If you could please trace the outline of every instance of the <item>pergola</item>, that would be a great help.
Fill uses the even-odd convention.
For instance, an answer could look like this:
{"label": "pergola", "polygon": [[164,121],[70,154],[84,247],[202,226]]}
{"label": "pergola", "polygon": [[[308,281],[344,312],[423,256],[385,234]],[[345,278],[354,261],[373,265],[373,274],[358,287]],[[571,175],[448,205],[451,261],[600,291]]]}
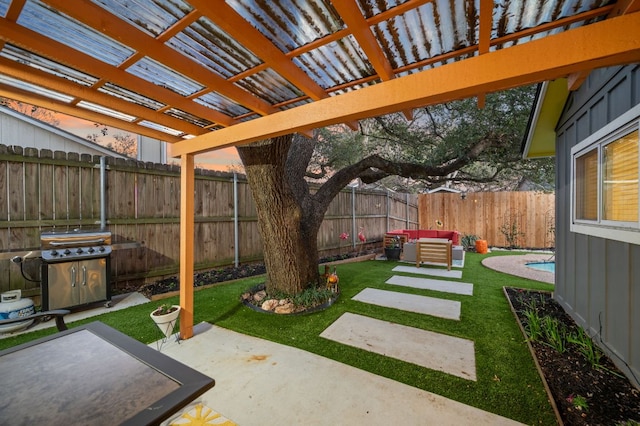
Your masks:
{"label": "pergola", "polygon": [[592,69],[640,61],[640,0],[599,1],[593,0],[505,0],[498,2],[487,0],[272,0],[0,0],[0,96],[9,98],[169,142],[172,155],[181,159],[181,242],[180,255],[181,311],[180,332],[183,339],[193,335],[194,155],[212,150],[248,143],[294,132],[309,135],[313,129],[343,122],[355,130],[359,119],[400,111],[410,118],[414,108],[475,96],[481,108],[487,93],[564,77],[571,91],[579,86]]}

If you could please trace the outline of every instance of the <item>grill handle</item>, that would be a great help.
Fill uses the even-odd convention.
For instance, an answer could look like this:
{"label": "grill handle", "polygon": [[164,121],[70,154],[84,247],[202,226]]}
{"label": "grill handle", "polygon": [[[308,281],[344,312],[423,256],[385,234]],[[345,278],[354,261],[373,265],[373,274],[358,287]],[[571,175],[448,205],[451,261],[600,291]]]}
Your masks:
{"label": "grill handle", "polygon": [[58,247],[63,246],[76,246],[79,244],[100,244],[105,243],[105,239],[98,239],[94,240],[83,240],[79,241],[57,242],[50,242],[49,245],[52,246]]}
{"label": "grill handle", "polygon": [[77,271],[75,266],[71,268],[71,286],[74,287],[76,286],[76,279]]}

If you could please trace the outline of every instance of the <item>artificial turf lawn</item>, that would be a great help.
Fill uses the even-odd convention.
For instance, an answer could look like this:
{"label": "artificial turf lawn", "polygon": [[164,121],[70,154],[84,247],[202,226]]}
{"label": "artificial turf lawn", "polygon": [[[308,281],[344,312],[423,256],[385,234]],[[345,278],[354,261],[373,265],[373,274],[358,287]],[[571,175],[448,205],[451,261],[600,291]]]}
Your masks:
{"label": "artificial turf lawn", "polygon": [[[239,297],[242,292],[262,281],[261,276],[221,285],[195,292],[194,324],[206,321],[228,329],[306,350],[352,366],[528,424],[556,425],[556,420],[526,344],[502,290],[504,286],[549,290],[553,289],[552,285],[520,278],[496,272],[482,266],[481,259],[487,256],[467,252],[461,281],[474,284],[473,297],[385,284],[386,280],[394,274],[391,270],[398,263],[372,260],[339,265],[337,269],[340,279],[341,297],[328,310],[308,315],[282,316],[255,312],[240,303]],[[345,312],[349,312],[383,320],[472,340],[475,344],[477,383],[444,373],[341,344],[319,337],[320,333]],[[461,321],[455,321],[371,305],[350,299],[366,287],[383,289],[461,301]],[[149,317],[149,312],[160,302],[151,302],[152,306],[145,304],[72,323],[71,326],[99,320],[145,343],[150,343],[158,339],[158,330]],[[0,340],[1,349],[54,331],[50,329]],[[162,302],[179,303],[175,296]],[[516,254],[509,251],[492,255]]]}

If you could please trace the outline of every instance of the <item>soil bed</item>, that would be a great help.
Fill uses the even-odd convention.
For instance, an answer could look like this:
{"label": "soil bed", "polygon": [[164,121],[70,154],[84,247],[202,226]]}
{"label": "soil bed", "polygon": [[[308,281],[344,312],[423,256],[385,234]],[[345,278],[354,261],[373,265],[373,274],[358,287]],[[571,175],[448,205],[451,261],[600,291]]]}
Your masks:
{"label": "soil bed", "polygon": [[[299,315],[308,314],[321,311],[331,306],[338,298],[340,294],[337,285],[333,292],[327,292],[326,297],[317,298],[307,302],[306,304],[298,305],[290,299],[284,299],[280,300],[270,298],[266,293],[264,283],[250,289],[241,296],[241,300],[244,305],[257,312],[270,314],[291,315]],[[265,301],[267,300],[279,303],[269,309],[263,309]],[[278,311],[278,307],[287,308],[282,311]]]}
{"label": "soil bed", "polygon": [[[212,270],[194,274],[194,287],[199,287],[207,285],[265,274],[266,270],[264,264],[260,263],[248,264],[237,267],[230,267]],[[179,281],[177,275],[150,283],[139,290],[144,296],[150,298],[156,295],[167,293],[179,290]],[[321,258],[319,264],[334,262],[356,258],[365,255],[375,254],[376,250],[369,250],[367,251],[349,253],[328,257]]]}
{"label": "soil bed", "polygon": [[[640,421],[640,392],[617,368],[604,354],[594,369],[574,344],[568,344],[565,352],[561,353],[539,340],[530,342],[536,357],[562,419],[565,425],[638,425]],[[567,328],[568,333],[577,332],[578,327],[573,320],[552,297],[550,293],[507,288],[506,293],[522,325],[526,328],[528,323],[524,311],[535,309],[539,317],[548,316],[555,318]],[[587,407],[580,407],[581,397],[586,400]]]}

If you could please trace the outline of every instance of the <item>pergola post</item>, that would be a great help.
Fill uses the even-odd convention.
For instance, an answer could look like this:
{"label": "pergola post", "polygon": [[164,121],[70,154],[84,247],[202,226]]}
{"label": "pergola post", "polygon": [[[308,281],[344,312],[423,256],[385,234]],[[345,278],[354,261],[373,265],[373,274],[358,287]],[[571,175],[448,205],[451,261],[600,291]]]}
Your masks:
{"label": "pergola post", "polygon": [[180,224],[180,273],[179,277],[180,289],[180,304],[181,308],[180,317],[180,335],[181,339],[187,339],[193,336],[193,327],[194,303],[193,299],[194,287],[193,279],[194,273],[194,189],[194,154],[182,154],[181,159]]}

